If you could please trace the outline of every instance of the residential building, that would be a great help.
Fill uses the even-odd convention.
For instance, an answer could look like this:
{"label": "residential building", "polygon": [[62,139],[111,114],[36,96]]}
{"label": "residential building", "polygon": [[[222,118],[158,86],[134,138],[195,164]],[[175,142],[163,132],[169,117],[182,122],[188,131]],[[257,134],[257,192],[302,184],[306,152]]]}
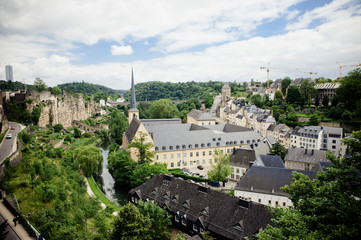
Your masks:
{"label": "residential building", "polygon": [[[275,167],[269,167],[257,166],[253,165],[240,180],[234,189],[234,195],[237,197],[242,197],[261,204],[274,207],[279,206],[284,207],[293,206],[292,202],[289,198],[289,194],[285,193],[281,188],[282,187],[289,184],[293,181],[292,172],[296,170],[291,169]],[[306,171],[298,170],[296,171],[306,175],[312,179],[316,177],[316,172],[310,171]]]}
{"label": "residential building", "polygon": [[214,190],[210,188],[183,180],[180,178],[176,178],[171,175],[166,175],[160,174],[141,185],[131,190],[128,194],[130,202],[136,205],[141,201],[148,201],[158,206],[166,209],[166,214],[171,217],[173,227],[174,227],[192,236],[197,235],[201,236],[207,230],[211,235],[217,239],[244,239],[245,237],[254,238],[260,229],[265,227],[270,224],[271,216],[267,208],[263,205],[242,199]]}
{"label": "residential building", "polygon": [[195,109],[194,109],[189,113],[187,115],[187,123],[195,124],[200,125],[216,125],[216,118],[215,118],[209,113]]}
{"label": "residential building", "polygon": [[343,134],[343,129],[341,128],[328,127],[312,126],[304,126],[292,132],[291,137],[291,147],[312,149],[321,150],[330,150],[333,154],[338,155],[340,154],[342,136]]}
{"label": "residential building", "polygon": [[227,105],[227,103],[231,98],[231,89],[228,84],[224,84],[222,88],[221,97],[222,97],[221,100],[221,107],[223,107]]}
{"label": "residential building", "polygon": [[285,167],[290,169],[305,170],[312,170],[315,165],[320,162],[326,162],[328,161],[325,154],[325,151],[317,150],[313,149],[293,148],[289,148],[286,155],[284,160],[285,162]]}
{"label": "residential building", "polygon": [[280,90],[281,92],[282,88],[282,79],[278,79],[270,85],[270,89],[271,88],[277,91],[278,90]]}
{"label": "residential building", "polygon": [[328,96],[329,102],[330,104],[333,98],[336,93],[337,88],[340,86],[340,83],[324,83],[322,84],[317,84],[314,86],[317,90],[317,91],[321,104],[324,97],[324,96]]}
{"label": "residential building", "polygon": [[309,81],[313,83],[315,82],[310,78],[297,78],[295,79],[291,82],[289,86],[295,86],[300,87],[302,82],[307,81]]}

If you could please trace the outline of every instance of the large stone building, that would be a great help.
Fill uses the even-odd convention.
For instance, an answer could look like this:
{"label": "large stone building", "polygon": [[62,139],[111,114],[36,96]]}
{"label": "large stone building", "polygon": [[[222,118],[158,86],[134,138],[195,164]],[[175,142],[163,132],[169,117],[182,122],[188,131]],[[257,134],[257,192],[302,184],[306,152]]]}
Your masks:
{"label": "large stone building", "polygon": [[323,99],[326,95],[328,97],[329,101],[330,104],[333,98],[336,93],[337,88],[340,86],[340,83],[324,83],[322,84],[317,84],[314,86],[317,90],[318,95],[321,103]]}
{"label": "large stone building", "polygon": [[194,109],[189,113],[187,115],[187,123],[190,123],[198,125],[216,125],[216,118],[215,118],[209,113],[195,109]]}
{"label": "large stone building", "polygon": [[207,230],[215,239],[236,240],[243,239],[246,237],[253,239],[261,228],[265,228],[270,222],[271,216],[267,208],[260,204],[241,199],[215,190],[168,175],[161,174],[151,179],[147,182],[131,190],[128,194],[131,203],[138,205],[139,201],[149,201],[161,207],[166,209],[166,214],[171,217],[172,223],[174,227],[192,236],[196,235],[201,236]]}
{"label": "large stone building", "polygon": [[290,148],[289,148],[285,157],[285,167],[290,169],[305,170],[312,170],[317,163],[322,162],[326,162],[328,161],[326,157],[325,151],[318,150],[312,149]]}
{"label": "large stone building", "polygon": [[228,84],[224,84],[222,88],[221,97],[222,97],[221,102],[221,107],[223,107],[227,105],[227,103],[231,98],[231,89]]}
{"label": "large stone building", "polygon": [[295,131],[293,131],[291,135],[291,147],[311,149],[320,150],[330,150],[334,154],[338,156],[340,155],[341,143],[343,132],[342,128],[327,127],[313,126],[304,126]]}
{"label": "large stone building", "polygon": [[[241,146],[259,143],[261,142],[261,136],[256,132],[251,129],[230,124],[220,125],[208,125],[201,126],[194,124],[182,124],[180,119],[150,119],[140,120],[138,111],[135,104],[135,91],[133,95],[134,84],[133,73],[132,80],[131,108],[128,116],[130,123],[128,128],[123,137],[123,148],[128,150],[130,144],[134,138],[140,138],[141,135],[144,135],[145,141],[150,143],[154,146],[151,150],[155,151],[154,162],[166,163],[168,168],[192,167],[201,166],[207,167],[212,165],[216,160],[213,155],[214,150],[218,149],[225,154],[231,154],[233,150]],[[137,159],[137,149],[130,148],[131,155],[133,159]]]}

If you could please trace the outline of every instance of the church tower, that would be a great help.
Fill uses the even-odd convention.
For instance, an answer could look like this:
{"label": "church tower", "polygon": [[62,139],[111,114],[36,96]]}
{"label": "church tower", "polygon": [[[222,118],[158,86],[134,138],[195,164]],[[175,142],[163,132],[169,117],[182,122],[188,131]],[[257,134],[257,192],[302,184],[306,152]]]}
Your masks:
{"label": "church tower", "polygon": [[139,119],[139,112],[137,108],[136,107],[136,100],[135,91],[134,78],[133,73],[133,69],[132,67],[131,80],[131,95],[130,108],[128,112],[128,117],[129,125],[133,119],[134,118]]}

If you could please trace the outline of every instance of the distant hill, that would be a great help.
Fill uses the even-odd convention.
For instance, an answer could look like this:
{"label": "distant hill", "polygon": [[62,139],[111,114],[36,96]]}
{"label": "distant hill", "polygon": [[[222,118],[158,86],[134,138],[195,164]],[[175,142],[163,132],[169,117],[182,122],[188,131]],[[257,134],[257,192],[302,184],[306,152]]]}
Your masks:
{"label": "distant hill", "polygon": [[[0,80],[0,91],[8,91],[21,90],[25,89],[24,84],[20,82],[9,82],[4,80]],[[36,88],[32,85],[26,85],[27,90],[33,90]]]}
{"label": "distant hill", "polygon": [[63,90],[69,92],[76,93],[80,93],[89,96],[94,95],[97,93],[102,92],[106,94],[107,95],[111,95],[116,94],[114,95],[119,95],[123,94],[126,90],[115,90],[101,85],[83,82],[72,82],[74,83],[59,84],[58,87]]}
{"label": "distant hill", "polygon": [[[152,101],[160,99],[183,100],[194,98],[202,98],[210,93],[217,93],[221,92],[222,87],[224,83],[216,81],[200,82],[195,82],[193,81],[189,82],[175,83],[167,82],[154,81],[150,82],[139,83],[135,85],[136,97],[137,101]],[[129,99],[130,91],[127,91],[124,95],[125,99]]]}

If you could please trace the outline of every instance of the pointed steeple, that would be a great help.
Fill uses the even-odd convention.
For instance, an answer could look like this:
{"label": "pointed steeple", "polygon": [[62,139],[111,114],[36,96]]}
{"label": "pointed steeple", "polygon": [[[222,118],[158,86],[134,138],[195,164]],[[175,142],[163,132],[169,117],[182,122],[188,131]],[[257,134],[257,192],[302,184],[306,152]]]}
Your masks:
{"label": "pointed steeple", "polygon": [[131,123],[134,118],[139,119],[139,112],[137,108],[136,107],[136,100],[135,91],[134,78],[133,73],[133,69],[132,67],[131,82],[131,95],[130,108],[128,112],[128,120],[129,124]]}
{"label": "pointed steeple", "polygon": [[135,91],[134,78],[133,73],[133,69],[132,67],[131,80],[131,104],[130,108],[132,109],[136,109],[136,100]]}

